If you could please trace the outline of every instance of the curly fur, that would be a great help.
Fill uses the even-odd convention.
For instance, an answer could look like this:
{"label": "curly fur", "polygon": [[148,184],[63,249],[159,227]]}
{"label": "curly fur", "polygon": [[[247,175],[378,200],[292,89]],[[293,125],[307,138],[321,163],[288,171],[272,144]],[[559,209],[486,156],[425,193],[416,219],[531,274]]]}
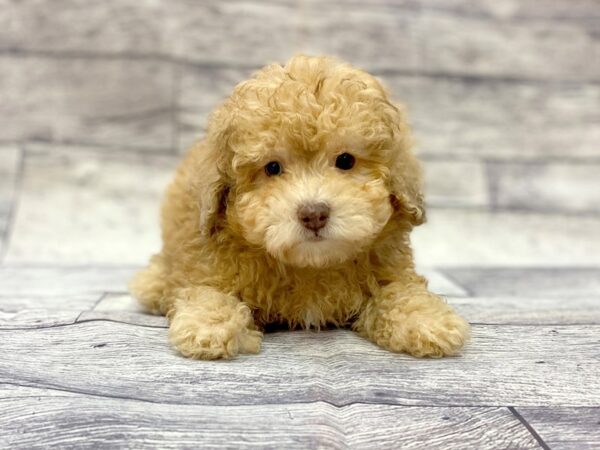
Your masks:
{"label": "curly fur", "polygon": [[[388,100],[388,95],[378,81],[370,75],[329,57],[295,56],[285,66],[269,65],[235,88],[229,99],[211,115],[206,137],[189,151],[169,188],[162,209],[162,252],[152,257],[149,266],[137,274],[131,284],[132,293],[153,312],[165,314],[170,320],[170,341],[185,356],[204,359],[228,358],[240,353],[257,353],[260,349],[262,331],[267,324],[279,323],[294,327],[348,326],[385,348],[418,356],[438,357],[457,353],[469,335],[468,323],[454,313],[444,300],[427,290],[427,281],[415,273],[409,236],[412,227],[425,222],[419,164],[411,152],[411,136],[402,111]],[[331,208],[331,217],[318,236],[303,227],[297,216],[298,207],[307,202],[326,202]],[[348,171],[335,168],[336,157],[345,151],[355,156],[356,165]],[[263,168],[270,161],[281,162],[283,174],[269,178]]]}

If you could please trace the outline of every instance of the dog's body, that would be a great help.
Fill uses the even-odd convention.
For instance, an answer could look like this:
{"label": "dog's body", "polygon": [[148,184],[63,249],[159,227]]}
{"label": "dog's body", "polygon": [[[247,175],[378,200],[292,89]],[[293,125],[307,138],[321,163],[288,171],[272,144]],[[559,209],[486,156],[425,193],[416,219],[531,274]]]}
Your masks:
{"label": "dog's body", "polygon": [[273,65],[260,70],[252,79],[237,86],[230,99],[212,115],[206,138],[192,149],[177,170],[162,209],[163,249],[132,282],[132,291],[148,308],[169,318],[171,342],[186,356],[209,359],[259,352],[263,327],[274,322],[296,327],[349,326],[385,348],[421,356],[440,356],[457,353],[468,336],[468,324],[451,310],[442,299],[427,290],[426,280],[415,273],[408,236],[413,226],[424,222],[419,167],[410,150],[410,135],[401,112],[387,100],[386,93],[372,76],[331,59],[296,56],[284,67]]}

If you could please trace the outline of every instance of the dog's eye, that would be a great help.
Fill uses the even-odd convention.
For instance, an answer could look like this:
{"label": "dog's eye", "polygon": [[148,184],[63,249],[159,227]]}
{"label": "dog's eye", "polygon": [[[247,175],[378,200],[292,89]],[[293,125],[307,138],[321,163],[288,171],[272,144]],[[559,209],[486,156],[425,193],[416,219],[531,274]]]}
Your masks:
{"label": "dog's eye", "polygon": [[336,159],[335,166],[340,169],[343,170],[348,170],[352,169],[355,163],[355,157],[352,155],[348,153],[341,153]]}
{"label": "dog's eye", "polygon": [[280,175],[282,172],[282,168],[279,162],[275,161],[270,161],[272,162],[267,163],[264,168],[267,175],[268,176],[273,176]]}

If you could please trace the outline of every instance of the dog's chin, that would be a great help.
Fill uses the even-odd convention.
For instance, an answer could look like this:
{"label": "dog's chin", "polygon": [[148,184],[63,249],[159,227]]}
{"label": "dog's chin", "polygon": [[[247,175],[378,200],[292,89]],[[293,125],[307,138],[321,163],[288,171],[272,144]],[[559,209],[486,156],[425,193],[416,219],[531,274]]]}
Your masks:
{"label": "dog's chin", "polygon": [[269,253],[281,261],[287,264],[298,267],[304,267],[323,268],[337,265],[342,263],[356,255],[356,243],[353,243],[329,238],[315,237],[305,239],[299,240],[293,244],[280,249],[270,249]]}

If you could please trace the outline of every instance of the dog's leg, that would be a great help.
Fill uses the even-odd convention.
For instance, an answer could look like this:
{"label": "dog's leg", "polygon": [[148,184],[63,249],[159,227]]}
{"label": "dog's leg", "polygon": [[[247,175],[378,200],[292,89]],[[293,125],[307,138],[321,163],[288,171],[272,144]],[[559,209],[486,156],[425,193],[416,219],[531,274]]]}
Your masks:
{"label": "dog's leg", "polygon": [[247,306],[235,297],[222,293],[210,287],[199,286],[184,288],[176,290],[176,299],[172,309],[168,315],[170,319],[169,337],[171,342],[184,356],[199,359],[209,359],[230,358],[240,353],[259,353],[262,339],[262,333],[256,329],[251,311]]}
{"label": "dog's leg", "polygon": [[469,336],[470,330],[468,323],[454,312],[441,297],[428,291],[426,281],[420,277],[416,276],[410,280],[393,282],[383,287],[377,296],[371,299],[359,317],[353,328],[380,346],[395,352],[405,352],[418,357],[439,357],[456,354],[463,346]]}

